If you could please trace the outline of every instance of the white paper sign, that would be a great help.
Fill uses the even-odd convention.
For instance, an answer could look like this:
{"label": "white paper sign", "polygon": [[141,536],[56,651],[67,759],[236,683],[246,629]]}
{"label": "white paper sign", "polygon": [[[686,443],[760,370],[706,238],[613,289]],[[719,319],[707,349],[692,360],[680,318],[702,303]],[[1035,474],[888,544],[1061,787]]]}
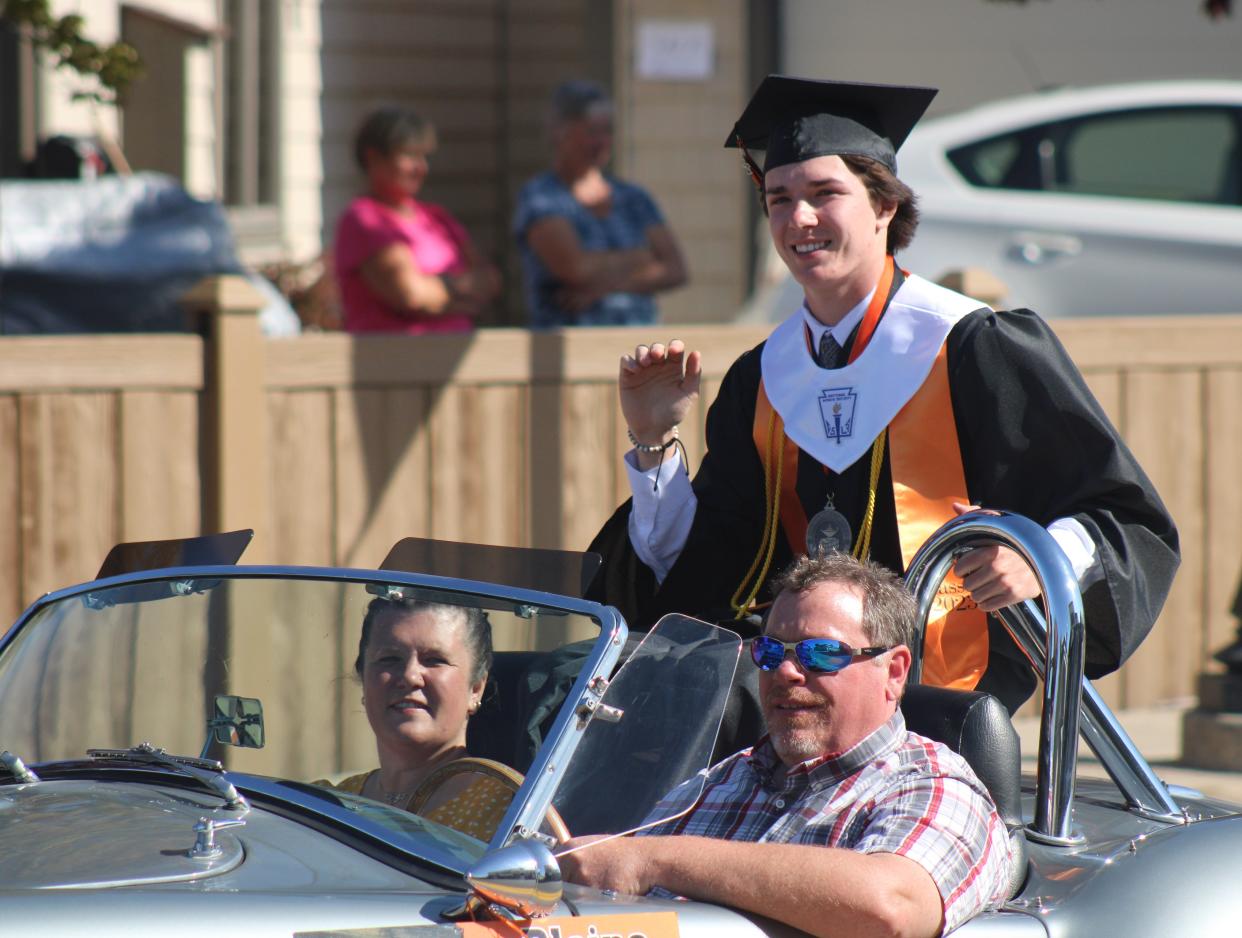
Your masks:
{"label": "white paper sign", "polygon": [[637,23],[636,50],[636,74],[639,79],[695,81],[711,78],[714,68],[714,27],[710,21],[681,21],[645,20]]}

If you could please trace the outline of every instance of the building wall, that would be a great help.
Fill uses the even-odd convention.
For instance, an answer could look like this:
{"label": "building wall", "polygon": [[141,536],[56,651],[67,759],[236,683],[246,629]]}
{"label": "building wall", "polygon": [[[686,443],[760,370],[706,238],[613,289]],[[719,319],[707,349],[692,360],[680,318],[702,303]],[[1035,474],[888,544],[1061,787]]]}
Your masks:
{"label": "building wall", "polygon": [[[618,139],[615,161],[619,173],[649,189],[662,209],[687,258],[690,278],[689,286],[659,298],[664,322],[716,322],[732,320],[748,289],[751,237],[749,206],[754,197],[737,152],[722,148],[724,140],[750,94],[746,0],[634,0],[615,5],[615,30]],[[637,33],[644,22],[688,22],[710,23],[714,37],[715,56],[710,76],[702,80],[680,81],[645,79],[636,72]]]}
{"label": "building wall", "polygon": [[[152,48],[152,44],[179,37],[175,28],[147,23],[133,39],[150,67],[144,93],[175,94],[180,98],[148,109],[130,106],[122,116],[112,107],[72,101],[73,93],[87,84],[72,73],[43,67],[38,76],[38,124],[40,137],[61,133],[91,135],[101,129],[124,144],[127,138],[134,144],[136,170],[177,168],[188,190],[202,199],[222,196],[222,47],[227,35],[217,29],[223,21],[222,0],[143,0],[142,8],[197,27],[211,35],[185,39],[183,46]],[[320,0],[251,0],[278,8],[280,20],[278,43],[279,96],[277,142],[268,157],[280,163],[276,200],[280,216],[273,235],[277,242],[264,251],[265,257],[310,258],[320,251],[322,161],[320,99],[322,87],[320,56]],[[85,17],[84,35],[107,44],[122,38],[120,0],[52,0],[53,15],[77,13]],[[152,138],[164,140],[160,146],[152,145]]]}
{"label": "building wall", "polygon": [[790,73],[814,77],[934,85],[942,89],[929,113],[947,113],[978,103],[1054,85],[1191,77],[1242,78],[1242,19],[1238,15],[1213,22],[1201,13],[1202,0],[1040,0],[1021,4],[978,0],[869,0],[864,4],[835,0],[784,0],[783,68]]}
{"label": "building wall", "polygon": [[[89,103],[72,101],[72,95],[86,85],[75,73],[65,70],[44,69],[40,77],[37,105],[42,126],[56,128],[51,132],[76,135],[93,135],[96,131],[95,118]],[[54,16],[61,16],[76,13],[85,17],[84,33],[99,43],[111,43],[119,38],[119,2],[115,0],[52,0],[50,8]],[[97,108],[99,122],[105,131],[115,136],[117,132],[117,121],[114,107]]]}
{"label": "building wall", "polygon": [[363,184],[352,154],[353,135],[368,111],[385,103],[412,106],[436,125],[439,139],[424,198],[445,205],[465,224],[483,253],[499,263],[509,287],[505,309],[498,321],[520,322],[518,269],[508,233],[510,212],[518,186],[545,163],[541,125],[542,106],[551,88],[563,79],[591,72],[592,7],[607,10],[608,4],[569,0],[457,0],[453,3],[400,0],[324,0],[322,49],[323,241],[329,244],[336,218]]}
{"label": "building wall", "polygon": [[[187,189],[199,197],[212,197],[217,187],[215,155],[217,134],[214,92],[215,80],[211,46],[206,42],[191,43],[184,58],[184,72],[178,76],[186,91],[184,105],[185,123],[180,136],[183,149],[181,157]],[[88,82],[69,70],[45,68],[39,75],[39,115],[40,135],[65,134],[90,136],[102,132],[119,141],[124,139],[123,120],[116,107],[73,100],[74,92],[91,88]],[[102,45],[121,40],[121,3],[116,0],[52,0],[51,9],[56,17],[76,12],[84,18],[83,34]],[[150,0],[141,4],[144,8],[210,30],[218,24],[216,0]],[[141,114],[129,113],[129,121],[143,120]]]}
{"label": "building wall", "polygon": [[[352,158],[352,136],[367,111],[382,103],[405,103],[423,112],[439,129],[440,141],[425,194],[460,217],[484,253],[499,263],[508,285],[504,304],[491,321],[521,325],[525,320],[516,250],[509,231],[513,206],[521,185],[550,162],[544,112],[552,87],[570,77],[590,77],[612,88],[619,106],[614,170],[651,190],[688,255],[691,285],[661,298],[665,321],[718,321],[732,318],[746,291],[750,265],[749,195],[734,155],[719,146],[748,93],[748,0],[410,0],[257,0],[279,9],[277,134],[267,156],[279,164],[271,234],[260,216],[238,221],[241,244],[255,257],[308,261],[330,245],[335,220],[363,182]],[[223,33],[186,42],[184,55],[164,47],[146,50],[153,65],[145,108],[131,106],[119,119],[112,107],[98,109],[105,131],[134,143],[134,167],[180,171],[189,190],[203,199],[223,195]],[[645,80],[634,72],[635,30],[650,21],[706,21],[714,31],[713,71],[704,81]],[[74,80],[45,69],[40,78],[40,133],[94,133],[90,109],[71,100]],[[78,12],[86,18],[86,34],[105,43],[121,38],[120,0],[57,0],[55,13]],[[142,7],[210,31],[224,23],[224,0],[149,0]],[[167,26],[143,26],[148,46],[159,43]],[[163,79],[178,101],[151,100]]]}
{"label": "building wall", "polygon": [[322,248],[324,164],[324,127],[320,101],[325,89],[321,62],[323,27],[320,0],[281,0],[280,73],[279,145],[280,177],[278,198],[282,239],[281,250],[286,258],[299,261],[314,257]]}
{"label": "building wall", "polygon": [[[555,84],[572,77],[591,77],[611,87],[619,105],[614,170],[653,191],[687,253],[692,279],[689,287],[661,299],[667,322],[729,319],[745,294],[748,269],[746,195],[737,162],[718,147],[746,95],[745,1],[675,0],[659,3],[648,0],[460,0],[455,3],[323,0],[322,78],[324,242],[330,241],[335,220],[362,183],[352,157],[352,135],[368,110],[384,102],[405,103],[434,121],[441,137],[426,189],[426,199],[444,204],[462,220],[485,253],[495,259],[506,276],[506,303],[495,321],[518,324],[525,321],[516,251],[509,231],[513,205],[522,183],[548,166],[550,155],[545,126],[546,101]],[[709,21],[715,30],[716,56],[712,77],[696,82],[645,81],[635,76],[633,37],[638,23],[652,19]]]}
{"label": "building wall", "polygon": [[[1242,18],[1211,22],[1199,12],[1200,0],[1047,0],[1024,4],[961,0],[875,0],[862,4],[825,0],[259,0],[280,10],[278,131],[270,158],[280,163],[274,253],[305,261],[329,244],[335,219],[362,182],[350,156],[352,135],[367,110],[382,102],[405,102],[423,111],[438,125],[442,141],[425,195],[450,207],[504,271],[509,289],[497,323],[524,322],[516,254],[507,229],[520,184],[548,163],[543,114],[548,93],[561,79],[586,75],[611,86],[619,104],[615,171],[652,191],[685,250],[691,274],[690,286],[661,298],[665,322],[720,321],[734,318],[747,290],[757,232],[747,185],[734,156],[719,145],[750,92],[755,24],[780,19],[781,69],[792,73],[939,85],[936,113],[1058,82],[1089,82],[1175,76],[1242,76]],[[220,38],[189,44],[184,60],[185,113],[181,159],[187,188],[203,198],[220,194]],[[714,30],[715,54],[711,75],[702,81],[652,81],[636,75],[636,29],[652,21],[706,21]],[[115,109],[71,101],[81,82],[69,73],[44,69],[39,79],[38,120],[42,133],[124,133]],[[104,43],[120,38],[120,0],[53,0],[53,12],[83,14],[88,35]],[[223,0],[147,0],[141,6],[209,29],[221,23]]]}

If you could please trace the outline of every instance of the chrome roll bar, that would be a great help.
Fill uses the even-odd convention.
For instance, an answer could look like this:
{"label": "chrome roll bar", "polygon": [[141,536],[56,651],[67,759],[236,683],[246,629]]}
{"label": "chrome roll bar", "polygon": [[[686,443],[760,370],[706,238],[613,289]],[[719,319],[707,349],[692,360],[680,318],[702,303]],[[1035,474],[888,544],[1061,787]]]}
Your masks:
{"label": "chrome roll bar", "polygon": [[[1082,736],[1126,799],[1129,808],[1152,819],[1182,823],[1187,822],[1185,814],[1104,701],[1089,679],[1083,681],[1080,719]],[[1042,612],[1037,603],[1029,600],[1020,605],[1000,610],[998,615],[1012,636],[1026,635],[1028,620],[1040,634],[1046,634],[1047,629]],[[1032,662],[1041,660],[1041,655],[1034,655],[1023,649]],[[1036,664],[1036,670],[1042,677],[1042,670]]]}
{"label": "chrome roll bar", "polygon": [[916,663],[911,668],[911,681],[920,680],[923,632],[939,587],[958,556],[968,549],[994,544],[1010,547],[1023,557],[1037,578],[1049,615],[1045,635],[1039,635],[1024,619],[1015,640],[1037,670],[1045,673],[1038,759],[1038,786],[1032,834],[1054,843],[1073,843],[1071,824],[1085,645],[1085,627],[1081,597],[1071,565],[1051,536],[1036,523],[1017,515],[973,512],[947,522],[927,540],[911,562],[905,581],[916,596],[919,608]]}
{"label": "chrome roll bar", "polygon": [[993,545],[1007,546],[1022,556],[1037,578],[1048,617],[1046,622],[1037,602],[1029,601],[1001,610],[998,617],[1044,683],[1037,768],[1037,789],[1034,820],[1028,832],[1031,837],[1048,843],[1069,845],[1080,841],[1071,828],[1080,714],[1086,739],[1131,807],[1157,820],[1184,821],[1183,814],[1083,673],[1085,650],[1085,623],[1078,581],[1068,560],[1048,531],[1019,514],[972,512],[948,522],[935,532],[914,556],[905,579],[918,601],[919,613],[911,681],[917,682],[921,676],[923,632],[941,583],[958,556],[972,548]]}

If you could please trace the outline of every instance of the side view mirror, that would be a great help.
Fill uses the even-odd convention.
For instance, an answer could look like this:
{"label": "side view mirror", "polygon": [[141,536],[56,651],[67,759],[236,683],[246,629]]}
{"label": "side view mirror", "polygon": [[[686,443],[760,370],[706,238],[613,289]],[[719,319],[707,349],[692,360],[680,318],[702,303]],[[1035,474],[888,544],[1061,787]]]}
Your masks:
{"label": "side view mirror", "polygon": [[475,895],[487,903],[493,903],[523,918],[550,914],[562,897],[562,879],[559,866],[550,850],[535,838],[515,842],[486,854],[465,873],[465,880]]}
{"label": "side view mirror", "polygon": [[215,695],[214,700],[214,713],[207,723],[208,735],[204,743],[202,756],[204,759],[212,741],[242,748],[263,748],[265,743],[262,703],[259,699],[229,695]]}

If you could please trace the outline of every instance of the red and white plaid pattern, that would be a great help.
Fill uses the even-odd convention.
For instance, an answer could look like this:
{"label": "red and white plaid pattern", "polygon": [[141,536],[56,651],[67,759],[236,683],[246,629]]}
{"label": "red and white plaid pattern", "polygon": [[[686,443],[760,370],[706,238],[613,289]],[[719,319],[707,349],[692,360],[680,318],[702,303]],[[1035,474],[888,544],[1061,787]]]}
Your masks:
{"label": "red and white plaid pattern", "polygon": [[739,841],[827,845],[866,853],[885,852],[906,856],[922,865],[934,879],[943,901],[946,933],[983,910],[998,907],[1007,897],[1010,857],[1009,837],[985,788],[962,758],[942,744],[908,732],[899,710],[890,721],[845,753],[804,763],[781,775],[781,764],[766,736],[753,750],[744,750],[709,769],[700,795],[698,777],[678,787],[657,806],[651,817],[668,817],[693,805],[686,815],[642,832],[647,835],[687,834]]}

